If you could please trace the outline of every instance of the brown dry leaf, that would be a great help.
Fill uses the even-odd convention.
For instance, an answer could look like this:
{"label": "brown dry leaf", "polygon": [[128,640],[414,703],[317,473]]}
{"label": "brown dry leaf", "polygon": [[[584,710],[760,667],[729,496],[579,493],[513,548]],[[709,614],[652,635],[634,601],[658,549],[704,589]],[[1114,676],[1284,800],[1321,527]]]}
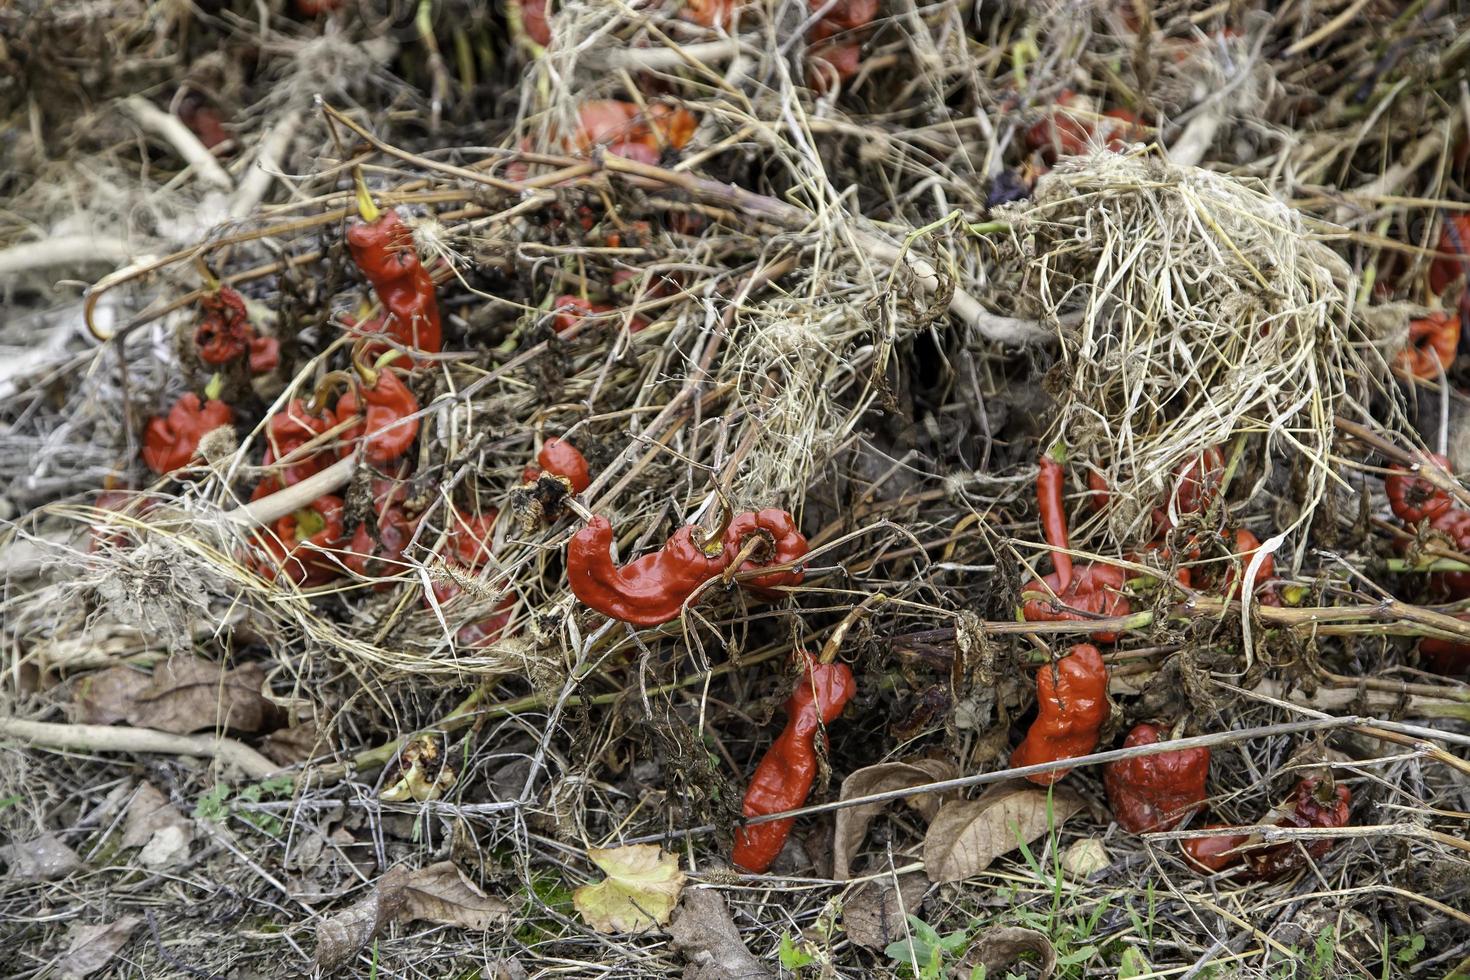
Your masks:
{"label": "brown dry leaf", "polygon": [[162,868],[174,865],[187,857],[194,837],[194,824],[182,815],[155,787],[145,782],[139,788],[126,811],[122,847],[143,847],[137,858],[147,868]]}
{"label": "brown dry leaf", "polygon": [[317,944],[314,956],[316,965],[324,972],[331,971],[354,956],[372,940],[385,925],[397,919],[406,902],[404,892],[411,873],[402,866],[395,866],[382,875],[369,895],[345,910],[323,919],[317,927]]}
{"label": "brown dry leaf", "polygon": [[152,682],[148,674],[130,667],[115,666],[82,678],[75,690],[73,715],[76,722],[87,724],[114,724],[124,720],[138,695],[148,688]]}
{"label": "brown dry leaf", "polygon": [[300,724],[274,731],[265,736],[259,747],[262,754],[272,761],[284,767],[307,761],[323,751],[326,747],[318,725],[313,721],[307,721]]}
{"label": "brown dry leaf", "polygon": [[75,852],[53,835],[47,834],[29,841],[0,846],[0,863],[8,866],[10,878],[23,881],[45,881],[63,877],[82,867],[82,862]]}
{"label": "brown dry leaf", "polygon": [[1084,806],[1084,800],[1073,791],[1055,786],[1049,791],[1023,780],[1013,780],[995,785],[975,801],[954,801],[944,805],[930,826],[924,842],[925,869],[931,881],[938,883],[965,879],[988,867],[997,857],[1034,840],[1061,824]]}
{"label": "brown dry leaf", "polygon": [[[848,776],[842,783],[839,799],[845,800],[877,793],[893,791],[957,777],[960,771],[952,762],[934,759],[918,759],[911,762],[883,763],[859,769]],[[871,803],[838,810],[835,819],[833,853],[833,877],[840,881],[849,879],[852,855],[862,843],[871,822],[884,808],[885,803]],[[928,821],[932,821],[943,802],[939,794],[925,793],[904,799],[905,803],[917,811]]]}
{"label": "brown dry leaf", "polygon": [[78,925],[72,928],[72,937],[67,951],[55,965],[59,980],[81,980],[106,966],[127,942],[141,920],[134,916],[124,916],[110,923],[91,925]]}
{"label": "brown dry leaf", "polygon": [[677,855],[663,852],[657,845],[630,845],[616,848],[589,850],[588,856],[608,877],[601,882],[576,888],[573,896],[575,908],[592,928],[603,933],[635,932],[667,924],[687,878],[680,869]]}
{"label": "brown dry leaf", "polygon": [[480,931],[496,928],[510,919],[511,910],[504,902],[486,895],[469,880],[453,862],[444,861],[413,872],[405,888],[406,902],[401,915],[403,921],[420,920]]}
{"label": "brown dry leaf", "polygon": [[210,661],[186,656],[172,658],[156,667],[151,681],[145,689],[137,693],[127,711],[126,719],[131,725],[182,734],[219,727],[246,733],[258,733],[270,727],[276,709],[259,693],[266,679],[262,665],[252,663],[230,670]]}
{"label": "brown dry leaf", "polygon": [[682,980],[722,980],[733,977],[749,980],[763,980],[774,975],[752,955],[741,939],[722,896],[714,888],[696,887],[686,891],[675,913],[669,928],[673,946],[682,954],[687,963]]}
{"label": "brown dry leaf", "polygon": [[1056,957],[1053,945],[1045,934],[1036,930],[1018,927],[996,927],[979,934],[972,942],[966,955],[952,973],[957,977],[969,977],[977,966],[984,966],[986,976],[998,976],[1025,952],[1035,952],[1040,959],[1040,980],[1047,980],[1055,969]]}
{"label": "brown dry leaf", "polygon": [[873,950],[880,950],[905,937],[905,915],[918,914],[929,883],[923,873],[911,872],[898,877],[896,887],[891,877],[865,882],[843,902],[843,925],[848,938],[856,945]]}

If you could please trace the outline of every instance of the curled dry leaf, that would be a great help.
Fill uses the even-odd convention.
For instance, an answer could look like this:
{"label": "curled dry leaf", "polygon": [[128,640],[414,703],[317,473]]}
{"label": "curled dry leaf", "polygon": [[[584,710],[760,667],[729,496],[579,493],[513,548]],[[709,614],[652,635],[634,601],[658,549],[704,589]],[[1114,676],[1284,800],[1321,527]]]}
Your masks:
{"label": "curled dry leaf", "polygon": [[29,841],[0,846],[0,865],[8,866],[8,877],[23,881],[46,881],[63,877],[82,867],[81,860],[73,850],[53,835],[47,834]]}
{"label": "curled dry leaf", "polygon": [[78,925],[73,928],[71,940],[67,951],[55,965],[56,975],[61,980],[81,980],[106,967],[127,942],[141,920],[134,916],[124,916],[112,922],[92,925]]}
{"label": "curled dry leaf", "polygon": [[[843,800],[902,789],[957,777],[960,771],[952,762],[934,759],[919,759],[912,762],[882,763],[857,770],[843,780],[839,798]],[[851,858],[864,839],[870,823],[884,808],[885,803],[872,803],[837,810],[834,828],[833,878],[840,881],[849,879]],[[917,811],[928,821],[932,821],[944,802],[939,794],[925,793],[905,798],[904,802]]]}
{"label": "curled dry leaf", "polygon": [[842,907],[844,931],[853,944],[869,949],[881,951],[889,945],[906,937],[905,916],[918,914],[929,883],[923,873],[911,872],[898,877],[896,886],[891,877],[865,882],[844,901]]}
{"label": "curled dry leaf", "polygon": [[720,893],[713,888],[699,887],[687,890],[674,914],[669,930],[673,945],[683,956],[688,964],[684,973],[684,980],[719,980],[736,976],[745,980],[764,980],[773,974],[750,953],[743,942]]}
{"label": "curled dry leaf", "polygon": [[687,878],[679,868],[677,855],[663,852],[657,845],[630,845],[617,848],[589,850],[589,858],[608,876],[603,881],[576,889],[573,898],[575,908],[591,928],[604,933],[634,932],[667,924]]}
{"label": "curled dry leaf", "polygon": [[1034,840],[1061,824],[1085,806],[1082,797],[1064,787],[1040,788],[1021,779],[997,784],[974,801],[954,801],[943,805],[930,826],[924,842],[925,873],[936,883],[961,880],[987,868],[997,857]]}
{"label": "curled dry leaf", "polygon": [[185,817],[152,785],[145,782],[139,788],[128,807],[125,818],[122,847],[143,847],[138,857],[139,862],[148,868],[161,868],[173,865],[187,857],[194,835],[194,823]]}
{"label": "curled dry leaf", "polygon": [[84,679],[76,692],[76,721],[91,724],[110,724],[125,720],[129,725],[180,734],[218,728],[254,734],[272,728],[277,711],[260,693],[265,680],[264,668],[253,663],[227,670],[223,665],[183,655],[157,665],[151,677],[129,667],[114,667]]}
{"label": "curled dry leaf", "polygon": [[984,966],[986,976],[997,976],[1026,952],[1035,952],[1040,960],[1039,977],[1043,980],[1051,976],[1056,964],[1056,955],[1053,945],[1045,934],[1036,930],[1018,927],[997,927],[985,931],[974,939],[956,974],[960,976],[969,976],[976,966]]}

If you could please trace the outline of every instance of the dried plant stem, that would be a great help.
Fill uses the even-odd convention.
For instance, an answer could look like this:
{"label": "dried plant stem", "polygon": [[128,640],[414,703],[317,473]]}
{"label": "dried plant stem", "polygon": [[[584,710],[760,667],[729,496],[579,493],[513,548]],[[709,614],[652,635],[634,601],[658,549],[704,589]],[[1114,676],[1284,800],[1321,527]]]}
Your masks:
{"label": "dried plant stem", "polygon": [[233,190],[234,183],[215,157],[178,117],[159,109],[140,96],[131,96],[121,103],[122,108],[147,130],[166,140],[193,169],[201,180],[222,190]]}
{"label": "dried plant stem", "polygon": [[29,721],[16,718],[0,717],[0,735],[43,747],[89,752],[109,752],[151,753],[211,758],[236,766],[251,779],[262,779],[279,772],[281,767],[252,748],[236,740],[206,735],[179,735],[151,729],[98,725],[52,723]]}

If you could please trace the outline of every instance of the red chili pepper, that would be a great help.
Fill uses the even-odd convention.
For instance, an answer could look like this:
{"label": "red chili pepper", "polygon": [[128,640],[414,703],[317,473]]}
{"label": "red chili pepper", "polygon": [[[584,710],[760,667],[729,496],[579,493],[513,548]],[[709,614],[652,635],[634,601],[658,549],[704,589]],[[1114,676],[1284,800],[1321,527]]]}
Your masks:
{"label": "red chili pepper", "polygon": [[451,511],[451,522],[447,542],[450,551],[460,564],[472,570],[478,568],[493,556],[492,538],[499,511],[494,508],[488,508],[476,515],[467,516],[456,509]]}
{"label": "red chili pepper", "polygon": [[279,342],[275,337],[259,336],[252,336],[249,341],[249,351],[247,363],[251,374],[256,375],[264,374],[274,370],[280,365],[280,347]]}
{"label": "red chili pepper", "polygon": [[334,495],[324,495],[303,508],[280,518],[275,525],[275,537],[261,536],[268,560],[261,565],[261,573],[270,580],[283,576],[300,586],[320,585],[337,577],[341,569],[322,552],[337,550],[344,542],[343,501]]}
{"label": "red chili pepper", "polygon": [[1170,515],[1170,502],[1178,516],[1183,517],[1206,512],[1220,492],[1224,472],[1224,458],[1218,447],[1209,447],[1199,456],[1180,463],[1175,467],[1171,501],[1166,501],[1163,507],[1155,508],[1153,515],[1156,528],[1161,534],[1174,527],[1176,523]]}
{"label": "red chili pepper", "polygon": [[522,482],[534,482],[544,472],[565,479],[569,484],[573,493],[583,493],[591,484],[590,468],[584,456],[575,446],[565,440],[553,438],[546,441],[538,454],[536,465],[529,465],[522,471]]}
{"label": "red chili pepper", "polygon": [[[480,648],[489,646],[503,637],[510,622],[513,610],[518,600],[514,591],[508,593],[497,602],[491,615],[484,619],[464,625],[456,630],[455,636],[456,646],[463,648]],[[464,590],[454,583],[434,583],[435,597],[447,616],[456,609],[450,602]]]}
{"label": "red chili pepper", "polygon": [[286,410],[271,416],[266,426],[266,447],[262,465],[268,467],[280,460],[290,457],[292,461],[280,468],[277,475],[278,483],[285,486],[293,485],[317,473],[326,465],[331,449],[326,444],[304,455],[300,452],[304,446],[330,429],[334,423],[330,418],[312,412],[302,399],[293,399],[288,403]]}
{"label": "red chili pepper", "polygon": [[[1122,568],[1100,563],[1084,563],[1077,566],[1073,578],[1065,587],[1061,586],[1059,574],[1055,572],[1029,584],[1023,592],[1037,594],[1035,598],[1026,599],[1022,606],[1022,618],[1029,622],[1087,621],[1101,617],[1109,618],[1128,615],[1131,611],[1131,602],[1123,592],[1128,576]],[[1113,643],[1121,636],[1117,631],[1101,630],[1090,634],[1090,638],[1099,643]]]}
{"label": "red chili pepper", "polygon": [[145,427],[142,457],[146,465],[156,473],[165,475],[185,466],[194,458],[202,436],[214,429],[232,425],[234,420],[233,410],[226,404],[213,398],[202,404],[197,393],[189,392],[182,396],[170,409],[167,415],[153,417]]}
{"label": "red chili pepper", "polygon": [[[1022,767],[1086,755],[1096,750],[1102,725],[1109,719],[1110,709],[1107,697],[1108,675],[1099,650],[1090,644],[1078,644],[1056,662],[1039,667],[1036,676],[1038,713],[1025,738],[1011,754],[1011,767]],[[1071,769],[1058,769],[1026,777],[1035,784],[1048,786],[1063,778]]]}
{"label": "red chili pepper", "polygon": [[[733,559],[753,536],[763,538],[767,546],[761,558],[752,557],[745,560],[738,571],[745,572],[771,565],[785,565],[797,563],[809,550],[807,539],[800,532],[792,515],[779,509],[771,508],[756,512],[744,512],[733,517],[725,531],[725,553]],[[800,585],[805,575],[798,566],[787,570],[774,572],[742,581],[741,585],[771,596],[780,596],[779,588]]]}
{"label": "red chili pepper", "polygon": [[[1118,824],[1131,833],[1139,834],[1172,829],[1198,810],[1207,797],[1206,785],[1210,762],[1210,750],[1202,747],[1116,761],[1105,765],[1104,784]],[[1134,727],[1123,743],[1124,748],[1154,744],[1164,740],[1164,732],[1155,725],[1144,723]]]}
{"label": "red chili pepper", "polygon": [[[553,303],[553,330],[560,335],[570,331],[585,319],[595,317],[599,321],[608,323],[617,322],[605,315],[617,312],[618,308],[607,304],[592,303],[577,296],[568,294],[556,297]],[[651,324],[643,317],[636,316],[631,319],[628,329],[630,333],[636,333],[645,329]]]}
{"label": "red chili pepper", "polygon": [[[394,210],[387,210],[367,220],[354,222],[347,230],[347,241],[354,262],[373,287],[387,314],[383,324],[386,333],[403,346],[431,353],[440,352],[442,343],[441,326],[434,282],[416,252],[412,233]],[[360,188],[360,207],[370,213],[375,212],[365,190]]]}
{"label": "red chili pepper", "polygon": [[[1432,637],[1423,637],[1418,644],[1418,649],[1428,669],[1435,673],[1452,676],[1470,673],[1470,644]],[[1470,622],[1470,613],[1457,613],[1455,618]]]}
{"label": "red chili pepper", "polygon": [[506,9],[514,33],[517,28],[543,49],[551,44],[551,32],[549,22],[549,0],[511,0]]}
{"label": "red chili pepper", "polygon": [[341,7],[343,0],[293,0],[294,9],[299,16],[306,17],[315,17],[333,12]]}
{"label": "red chili pepper", "polygon": [[[116,513],[122,516],[138,518],[148,513],[154,505],[153,500],[142,494],[125,490],[104,490],[98,494],[93,506],[100,510]],[[89,530],[88,541],[88,552],[93,553],[103,546],[123,547],[133,543],[128,528],[120,526],[93,525]]]}
{"label": "red chili pepper", "polygon": [[[857,690],[851,669],[843,663],[822,663],[803,651],[804,671],[786,704],[787,724],[758,764],[744,797],[743,814],[748,817],[777,813],[800,807],[808,799],[818,771],[816,740],[819,731],[836,720]],[[787,818],[737,829],[731,863],[751,873],[764,873],[780,852],[796,820]]]}
{"label": "red chili pepper", "polygon": [[681,19],[707,27],[722,28],[728,26],[735,10],[742,5],[742,0],[685,0],[678,11]]}
{"label": "red chili pepper", "polygon": [[[1268,554],[1264,556],[1256,575],[1254,588],[1258,601],[1267,605],[1280,605],[1279,598],[1270,583],[1275,573],[1274,557]],[[1261,547],[1261,543],[1253,532],[1240,527],[1234,533],[1234,546],[1233,553],[1240,561],[1242,574],[1249,565],[1254,555]],[[1236,569],[1232,566],[1226,573],[1224,595],[1228,599],[1237,598],[1239,591]]]}
{"label": "red chili pepper", "polygon": [[[1186,862],[1202,873],[1217,873],[1243,861],[1244,853],[1236,850],[1250,840],[1250,834],[1227,834],[1205,837],[1184,839],[1181,843]],[[1202,829],[1222,829],[1230,825],[1213,823],[1207,825]]]}
{"label": "red chili pepper", "polygon": [[1395,357],[1395,366],[1419,378],[1434,380],[1453,365],[1458,349],[1461,332],[1461,319],[1458,312],[1441,312],[1410,321],[1408,343]]}
{"label": "red chili pepper", "polygon": [[610,617],[639,626],[656,626],[679,616],[685,602],[702,583],[721,573],[732,559],[721,541],[721,549],[711,556],[695,541],[696,528],[687,525],[677,530],[660,550],[644,555],[620,567],[614,564],[610,553],[614,537],[609,521],[598,515],[572,537],[567,550],[567,573],[573,593],[586,605]]}
{"label": "red chili pepper", "polygon": [[198,139],[205,148],[211,150],[232,138],[223,125],[223,118],[219,110],[196,97],[185,97],[179,105],[178,112],[179,118]]}
{"label": "red chili pepper", "polygon": [[383,369],[372,372],[371,381],[357,384],[341,395],[335,409],[336,423],[340,424],[362,411],[364,420],[343,432],[342,439],[346,444],[340,452],[342,456],[350,455],[354,442],[365,437],[365,456],[371,463],[381,466],[398,459],[411,447],[418,433],[419,421],[415,416],[419,409],[418,399],[391,370]]}
{"label": "red chili pepper", "polygon": [[1445,220],[1438,247],[1439,257],[1431,264],[1429,272],[1429,284],[1432,291],[1437,294],[1442,293],[1451,285],[1465,277],[1467,266],[1466,256],[1470,253],[1470,214],[1460,214]]}
{"label": "red chili pepper", "polygon": [[[1452,506],[1430,519],[1430,528],[1447,539],[1455,550],[1463,552],[1470,549],[1470,511]],[[1430,575],[1430,584],[1433,589],[1446,591],[1453,600],[1470,597],[1470,572],[1448,572]]]}
{"label": "red chili pepper", "polygon": [[808,46],[806,54],[806,78],[808,86],[819,94],[825,94],[833,88],[832,77],[842,84],[856,76],[861,68],[862,45],[857,42],[817,42]]}
{"label": "red chili pepper", "polygon": [[[470,518],[456,510],[451,512],[451,526],[448,537],[449,550],[457,560],[456,565],[466,574],[471,574],[492,557],[492,535],[499,512],[492,508]],[[518,598],[514,592],[508,592],[496,605],[489,617],[460,627],[456,632],[456,644],[461,647],[481,647],[493,643],[503,636]],[[433,582],[432,590],[435,600],[447,614],[458,611],[451,601],[464,592],[464,588],[452,581]],[[430,605],[426,595],[423,604]]]}
{"label": "red chili pepper", "polygon": [[586,101],[578,108],[578,126],[572,141],[576,149],[586,151],[595,146],[602,146],[614,152],[638,145],[652,151],[656,158],[665,148],[679,150],[686,146],[697,128],[697,120],[688,110],[658,102],[648,103],[646,110],[631,102],[604,99]]}
{"label": "red chili pepper", "polygon": [[[1292,803],[1275,822],[1278,827],[1311,828],[1334,828],[1346,826],[1350,819],[1351,790],[1343,784],[1324,786],[1320,777],[1310,777],[1300,781],[1295,790]],[[1244,855],[1251,877],[1263,880],[1275,879],[1305,866],[1308,859],[1320,859],[1337,843],[1329,838],[1299,841],[1290,841],[1264,848],[1247,851]]]}
{"label": "red chili pepper", "polygon": [[245,354],[254,333],[249,322],[244,300],[239,292],[228,286],[221,286],[216,290],[204,293],[199,302],[205,316],[195,328],[194,343],[201,361],[210,365],[219,366],[236,360]]}
{"label": "red chili pepper", "polygon": [[1044,539],[1052,548],[1051,556],[1056,577],[1055,591],[1059,592],[1067,589],[1071,582],[1073,570],[1064,497],[1065,476],[1061,464],[1049,454],[1044,453],[1040,459],[1036,487],[1038,506]]}
{"label": "red chili pepper", "polygon": [[[1383,480],[1392,512],[1402,521],[1413,524],[1426,519],[1433,519],[1449,510],[1454,504],[1449,494],[1433,485],[1429,480],[1396,466],[1393,474]],[[1447,457],[1439,454],[1415,454],[1420,456],[1419,468],[1426,466],[1436,466],[1446,474],[1451,473],[1451,465]]]}
{"label": "red chili pepper", "polygon": [[[373,507],[371,519],[360,522],[354,532],[348,551],[342,557],[343,564],[356,574],[365,578],[386,578],[403,570],[402,554],[412,536],[415,523],[400,506],[408,493],[405,485],[395,480],[377,479],[373,481]],[[374,584],[374,590],[381,591],[392,588],[391,580]]]}

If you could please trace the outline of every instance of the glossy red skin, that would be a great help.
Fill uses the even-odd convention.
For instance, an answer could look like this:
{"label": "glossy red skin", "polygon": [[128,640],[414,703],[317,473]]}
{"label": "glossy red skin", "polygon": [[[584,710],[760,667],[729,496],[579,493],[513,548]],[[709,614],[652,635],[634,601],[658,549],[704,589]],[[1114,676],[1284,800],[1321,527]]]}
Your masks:
{"label": "glossy red skin", "polygon": [[190,392],[182,396],[170,409],[167,415],[152,417],[145,427],[142,457],[146,465],[157,474],[166,475],[189,464],[195,455],[203,435],[217,428],[232,425],[234,420],[233,410],[223,402],[213,399],[202,403],[197,394]]}
{"label": "glossy red skin", "polygon": [[264,374],[274,370],[280,365],[280,347],[279,342],[275,337],[252,336],[249,341],[248,365],[250,372],[254,375]]}
{"label": "glossy red skin", "polygon": [[342,500],[334,495],[324,495],[303,509],[315,512],[323,521],[322,529],[303,540],[297,538],[298,514],[293,512],[282,517],[275,523],[275,538],[263,537],[269,559],[260,569],[269,580],[285,577],[299,586],[316,586],[335,579],[340,573],[338,566],[314,549],[337,550],[345,541]]}
{"label": "glossy red skin", "polygon": [[[1116,761],[1104,767],[1104,785],[1118,824],[1131,833],[1139,834],[1173,829],[1199,809],[1207,797],[1206,786],[1210,762],[1210,750],[1202,747]],[[1124,748],[1154,744],[1165,740],[1163,731],[1156,726],[1145,723],[1135,726],[1123,743]]]}
{"label": "glossy red skin", "polygon": [[[1099,650],[1090,644],[1078,644],[1055,663],[1043,665],[1036,673],[1038,715],[1024,739],[1013,752],[1010,761],[1012,767],[1023,767],[1090,754],[1096,749],[1101,729],[1111,715],[1107,697],[1108,675]],[[1025,777],[1036,785],[1049,786],[1063,778],[1071,769],[1057,769]]]}
{"label": "glossy red skin", "polygon": [[[271,416],[266,427],[266,448],[261,465],[269,467],[277,460],[285,458],[331,428],[335,423],[328,417],[311,413],[303,399],[292,399],[284,411]],[[317,473],[330,461],[331,447],[325,446],[299,458],[279,470],[276,477],[280,484],[291,486]]]}
{"label": "glossy red skin", "polygon": [[[1470,645],[1449,640],[1429,637],[1420,638],[1418,648],[1427,668],[1436,673],[1453,676],[1470,673]],[[1470,622],[1470,613],[1457,613],[1455,618]]]}
{"label": "glossy red skin", "polygon": [[565,440],[553,438],[546,441],[538,454],[537,465],[527,466],[522,475],[523,482],[533,482],[544,472],[566,479],[574,493],[583,493],[591,484],[590,468],[584,456],[575,446]]}
{"label": "glossy red skin", "polygon": [[1419,378],[1435,380],[1454,363],[1461,335],[1461,320],[1458,311],[1437,313],[1410,321],[1408,342],[1395,358],[1395,365]]}
{"label": "glossy red skin", "polygon": [[362,411],[364,420],[342,433],[343,448],[338,452],[345,457],[353,452],[357,441],[366,437],[364,455],[369,462],[381,466],[399,459],[412,445],[419,430],[419,420],[412,417],[420,410],[417,399],[398,377],[389,370],[381,370],[373,386],[359,385],[342,394],[337,403],[335,411],[337,425]]}
{"label": "glossy red skin", "polygon": [[[764,566],[798,562],[809,550],[808,540],[800,532],[792,515],[780,509],[771,508],[756,512],[743,512],[733,517],[725,532],[725,552],[731,561],[752,535],[765,535],[773,545],[768,555],[760,560],[748,559],[741,565],[740,572],[752,571]],[[774,572],[742,581],[741,585],[772,596],[780,594],[774,590],[800,584],[805,576],[799,566],[788,570]]]}
{"label": "glossy red skin", "polygon": [[1071,584],[1073,570],[1064,497],[1065,476],[1061,464],[1049,455],[1043,454],[1039,461],[1039,467],[1036,485],[1038,508],[1044,539],[1053,549],[1051,553],[1056,581],[1054,589],[1059,594]]}
{"label": "glossy red skin", "polygon": [[[841,663],[821,664],[804,651],[805,669],[786,704],[787,722],[783,729],[754,771],[743,801],[743,815],[749,817],[777,813],[803,806],[810,794],[818,769],[815,740],[822,727],[834,723],[857,690],[850,667]],[[764,873],[780,852],[795,822],[793,817],[736,829],[732,864],[751,873]]]}
{"label": "glossy red skin", "polygon": [[254,333],[249,322],[243,297],[231,287],[221,286],[217,291],[205,294],[200,300],[200,307],[205,315],[195,328],[194,343],[200,360],[209,365],[217,366],[229,363],[243,356],[249,348]]}
{"label": "glossy red skin", "polygon": [[431,353],[439,352],[443,343],[435,286],[431,276],[418,257],[411,232],[394,210],[386,210],[373,222],[356,221],[348,228],[346,239],[354,262],[373,287],[387,314],[382,326],[388,334],[405,347]]}
{"label": "glossy red skin", "polygon": [[[1249,834],[1228,834],[1182,840],[1181,845],[1187,863],[1202,873],[1216,873],[1243,862],[1243,852],[1229,853],[1240,847],[1250,839]],[[1229,827],[1225,824],[1207,824],[1203,830]]]}
{"label": "glossy red skin", "polygon": [[1466,268],[1466,253],[1470,251],[1470,214],[1461,214],[1447,218],[1437,250],[1441,255],[1430,265],[1429,282],[1431,290],[1437,294],[1442,293],[1451,285],[1465,276]]}
{"label": "glossy red skin", "polygon": [[[1384,480],[1385,490],[1393,513],[1402,521],[1413,524],[1426,519],[1434,519],[1449,510],[1454,505],[1450,495],[1434,486],[1430,481],[1399,467],[1394,467],[1395,472]],[[1426,453],[1427,465],[1437,465],[1446,473],[1452,473],[1450,462],[1444,455]]]}
{"label": "glossy red skin", "polygon": [[[1122,592],[1127,580],[1127,573],[1119,567],[1098,563],[1084,563],[1077,566],[1070,582],[1063,587],[1059,573],[1055,572],[1029,584],[1024,591],[1038,593],[1039,597],[1026,600],[1022,606],[1022,618],[1031,622],[1086,621],[1102,617],[1127,616],[1131,611],[1131,602]],[[1114,631],[1103,630],[1090,634],[1090,638],[1099,643],[1115,643],[1121,634]]]}
{"label": "glossy red skin", "polygon": [[687,525],[676,531],[662,548],[617,567],[610,556],[615,534],[605,517],[596,516],[570,540],[567,553],[567,574],[573,593],[587,606],[610,617],[638,626],[655,626],[679,617],[685,602],[703,582],[721,573],[733,558],[724,547],[715,557],[708,557],[693,540],[694,527]]}
{"label": "glossy red skin", "polygon": [[[1276,826],[1302,828],[1330,828],[1346,826],[1350,819],[1351,790],[1343,784],[1336,784],[1326,803],[1319,801],[1316,796],[1321,780],[1315,776],[1300,781],[1296,788],[1291,809],[1276,821]],[[1320,859],[1332,849],[1336,842],[1330,839],[1288,841],[1269,847],[1248,851],[1244,854],[1250,877],[1262,880],[1271,880],[1305,867],[1308,859]]]}
{"label": "glossy red skin", "polygon": [[[1470,549],[1470,512],[1458,507],[1451,506],[1430,520],[1431,529],[1447,538],[1455,550],[1463,552]],[[1470,572],[1447,572],[1430,575],[1430,583],[1433,588],[1447,592],[1452,599],[1470,598]]]}

